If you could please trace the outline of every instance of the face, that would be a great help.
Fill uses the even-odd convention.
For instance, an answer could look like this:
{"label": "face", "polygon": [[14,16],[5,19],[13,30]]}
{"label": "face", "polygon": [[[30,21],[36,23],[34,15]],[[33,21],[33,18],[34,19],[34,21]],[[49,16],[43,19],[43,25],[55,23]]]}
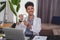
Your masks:
{"label": "face", "polygon": [[34,7],[32,6],[28,6],[26,10],[26,11],[28,14],[30,16],[34,15]]}

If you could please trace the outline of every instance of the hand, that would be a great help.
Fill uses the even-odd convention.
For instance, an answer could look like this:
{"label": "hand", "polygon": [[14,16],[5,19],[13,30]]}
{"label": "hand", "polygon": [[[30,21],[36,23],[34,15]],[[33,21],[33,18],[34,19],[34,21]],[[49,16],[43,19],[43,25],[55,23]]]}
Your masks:
{"label": "hand", "polygon": [[29,21],[28,23],[25,19],[24,22],[24,24],[31,29],[32,29],[32,27],[29,23]]}
{"label": "hand", "polygon": [[22,22],[17,22],[17,25],[20,25],[21,23]]}
{"label": "hand", "polygon": [[21,13],[19,16],[20,20],[23,20],[23,15]]}
{"label": "hand", "polygon": [[38,35],[36,32],[33,32],[33,35],[39,36]]}
{"label": "hand", "polygon": [[29,24],[25,19],[24,22],[24,26],[25,24],[28,28]]}

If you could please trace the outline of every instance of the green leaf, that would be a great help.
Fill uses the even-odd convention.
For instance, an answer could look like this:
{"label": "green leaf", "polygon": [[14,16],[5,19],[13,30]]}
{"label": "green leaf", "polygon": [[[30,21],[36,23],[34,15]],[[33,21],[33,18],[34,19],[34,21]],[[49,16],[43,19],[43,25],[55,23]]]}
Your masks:
{"label": "green leaf", "polygon": [[[17,12],[19,11],[20,5],[21,0],[13,0],[9,1],[11,11],[16,15],[16,23],[17,21]],[[16,12],[14,9],[13,5],[16,5]]]}
{"label": "green leaf", "polygon": [[15,14],[16,17],[17,15],[15,11],[11,2],[9,0],[8,3],[9,1],[11,11]]}
{"label": "green leaf", "polygon": [[11,0],[12,4],[16,5],[20,3],[22,1],[20,0]]}
{"label": "green leaf", "polygon": [[17,0],[20,2],[21,2],[21,0]]}
{"label": "green leaf", "polygon": [[20,6],[20,4],[18,4],[16,10],[18,13]]}
{"label": "green leaf", "polygon": [[4,5],[0,8],[0,13],[6,6],[6,2],[5,2],[0,3]]}
{"label": "green leaf", "polygon": [[21,0],[17,0],[17,4],[20,4]]}
{"label": "green leaf", "polygon": [[0,32],[0,37],[2,37],[3,36]]}

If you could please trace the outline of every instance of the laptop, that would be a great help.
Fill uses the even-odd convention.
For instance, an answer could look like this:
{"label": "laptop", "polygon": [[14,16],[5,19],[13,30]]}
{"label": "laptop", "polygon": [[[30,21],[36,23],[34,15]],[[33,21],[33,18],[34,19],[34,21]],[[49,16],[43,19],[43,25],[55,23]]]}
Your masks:
{"label": "laptop", "polygon": [[3,28],[3,30],[6,36],[6,39],[11,40],[25,40],[23,32],[23,30],[19,30],[14,28]]}

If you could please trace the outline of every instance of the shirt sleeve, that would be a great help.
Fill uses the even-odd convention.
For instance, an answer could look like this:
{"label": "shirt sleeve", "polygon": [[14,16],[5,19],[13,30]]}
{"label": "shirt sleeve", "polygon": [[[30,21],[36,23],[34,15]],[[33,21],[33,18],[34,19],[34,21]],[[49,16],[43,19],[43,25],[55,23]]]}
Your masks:
{"label": "shirt sleeve", "polygon": [[24,33],[26,29],[26,27],[23,22],[19,25],[16,25],[16,29],[23,30]]}
{"label": "shirt sleeve", "polygon": [[32,31],[38,34],[41,30],[41,19],[38,19],[36,22],[36,24],[32,26],[31,32]]}

